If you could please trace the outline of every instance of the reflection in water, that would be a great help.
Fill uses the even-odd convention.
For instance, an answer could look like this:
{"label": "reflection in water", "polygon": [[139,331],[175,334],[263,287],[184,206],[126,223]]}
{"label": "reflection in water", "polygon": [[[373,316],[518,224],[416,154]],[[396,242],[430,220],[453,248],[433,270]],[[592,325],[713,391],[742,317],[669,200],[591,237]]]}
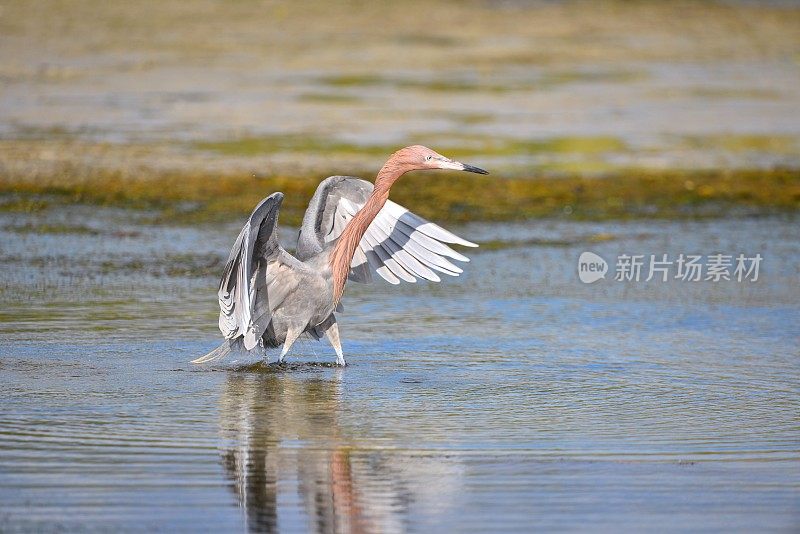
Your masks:
{"label": "reflection in water", "polygon": [[[398,532],[406,530],[408,518],[420,513],[439,513],[451,508],[460,483],[462,466],[457,462],[428,457],[389,455],[380,451],[363,451],[348,445],[338,419],[344,404],[341,394],[341,370],[335,370],[333,377],[325,378],[275,373],[233,373],[229,375],[221,400],[221,429],[223,441],[230,445],[223,454],[223,463],[226,473],[233,482],[240,505],[244,510],[249,531],[279,531],[279,515],[283,529],[289,523],[300,522],[308,530],[320,532]],[[304,517],[289,517],[299,509]]]}

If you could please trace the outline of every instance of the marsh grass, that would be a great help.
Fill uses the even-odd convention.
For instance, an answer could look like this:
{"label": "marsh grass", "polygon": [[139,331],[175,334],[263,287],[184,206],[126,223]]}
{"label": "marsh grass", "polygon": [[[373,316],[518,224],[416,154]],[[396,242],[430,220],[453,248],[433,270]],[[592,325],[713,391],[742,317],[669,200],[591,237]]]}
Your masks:
{"label": "marsh grass", "polygon": [[[538,139],[520,139],[452,133],[445,136],[421,132],[411,136],[418,143],[433,145],[446,149],[448,155],[456,158],[525,156],[536,153],[577,154],[595,154],[626,151],[629,147],[621,140],[612,136],[573,136]],[[282,134],[244,137],[220,141],[207,141],[195,143],[193,148],[229,156],[254,156],[281,153],[308,153],[323,152],[333,156],[350,155],[384,156],[393,153],[399,146],[412,143],[411,139],[400,143],[371,144],[349,143],[330,138],[307,135],[286,135]]]}
{"label": "marsh grass", "polygon": [[752,134],[748,135],[734,134],[726,134],[722,135],[688,136],[682,140],[690,148],[709,149],[721,149],[732,153],[751,152],[757,152],[779,154],[790,154],[795,155],[800,153],[800,138],[792,135],[762,135]]}
{"label": "marsh grass", "polygon": [[308,153],[321,152],[338,155],[343,154],[356,154],[372,156],[384,156],[393,152],[397,149],[397,144],[374,144],[370,145],[350,143],[327,137],[320,137],[300,134],[294,135],[279,134],[278,135],[247,136],[236,139],[217,141],[207,141],[194,143],[192,147],[201,150],[209,151],[228,156],[254,156],[281,153]]}
{"label": "marsh grass", "polygon": [[[467,174],[415,173],[405,176],[393,189],[392,198],[423,216],[441,222],[497,221],[547,217],[569,217],[581,220],[711,217],[742,213],[794,212],[800,208],[800,171],[792,169],[716,171],[659,171],[630,169],[595,178],[579,176],[508,178]],[[47,202],[49,209],[60,204],[85,204],[146,210],[152,222],[187,224],[237,219],[246,216],[261,198],[277,190],[286,194],[281,213],[282,222],[297,226],[319,181],[317,176],[274,175],[256,178],[249,174],[213,175],[201,173],[141,171],[134,175],[116,171],[63,168],[60,172],[37,176],[0,176],[0,194],[13,197],[19,205],[24,198],[34,202]]]}
{"label": "marsh grass", "polygon": [[324,76],[316,80],[321,84],[340,89],[353,88],[384,87],[446,93],[473,92],[504,93],[510,92],[544,90],[562,85],[578,83],[628,83],[646,78],[645,72],[620,69],[600,70],[576,69],[544,72],[536,80],[512,82],[507,80],[500,84],[489,77],[473,77],[465,78],[452,75],[446,78],[417,78],[368,74],[351,74]]}
{"label": "marsh grass", "polygon": [[307,92],[299,95],[298,100],[308,103],[327,104],[341,104],[345,105],[361,103],[364,100],[358,96],[331,92]]}

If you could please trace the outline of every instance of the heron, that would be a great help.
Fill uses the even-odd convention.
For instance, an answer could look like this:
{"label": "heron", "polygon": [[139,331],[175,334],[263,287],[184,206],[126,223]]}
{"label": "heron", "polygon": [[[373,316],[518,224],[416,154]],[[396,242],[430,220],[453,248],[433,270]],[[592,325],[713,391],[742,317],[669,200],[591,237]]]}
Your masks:
{"label": "heron", "polygon": [[351,176],[331,176],[320,182],[303,217],[294,256],[282,248],[278,238],[278,214],[284,195],[278,191],[262,200],[255,208],[235,240],[219,283],[219,328],[226,340],[217,348],[192,362],[198,364],[218,360],[235,351],[257,352],[283,345],[278,362],[282,362],[295,341],[303,334],[319,341],[324,335],[335,350],[337,365],[346,366],[335,312],[343,311],[341,302],[347,281],[370,283],[374,272],[390,283],[415,282],[417,278],[439,283],[439,273],[457,277],[463,270],[450,260],[469,262],[468,258],[447,245],[477,246],[389,200],[390,187],[405,173],[417,170],[445,169],[487,174],[486,170],[450,159],[425,146],[413,145],[394,152],[379,171],[373,183]]}

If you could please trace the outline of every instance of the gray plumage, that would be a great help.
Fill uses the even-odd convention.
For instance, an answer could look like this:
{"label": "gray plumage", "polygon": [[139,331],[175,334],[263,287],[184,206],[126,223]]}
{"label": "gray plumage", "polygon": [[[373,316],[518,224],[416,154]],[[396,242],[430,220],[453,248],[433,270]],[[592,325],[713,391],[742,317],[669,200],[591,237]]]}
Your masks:
{"label": "gray plumage", "polygon": [[[247,351],[263,354],[265,348],[283,346],[279,362],[299,336],[305,334],[317,340],[326,335],[337,353],[337,363],[345,365],[334,311],[341,310],[334,296],[330,254],[350,221],[369,199],[374,187],[372,183],[354,177],[332,176],[321,182],[312,198],[303,219],[294,256],[280,246],[277,228],[279,209],[284,197],[282,193],[274,193],[260,202],[249,217],[233,245],[219,285],[219,328],[226,340],[220,347],[192,363],[202,363],[216,360],[233,352]],[[470,261],[446,244],[477,246],[414,214],[387,199],[360,239],[350,262],[349,280],[362,283],[370,283],[374,272],[391,283],[414,282],[418,278],[439,282],[441,273],[456,276],[463,270],[449,260]]]}

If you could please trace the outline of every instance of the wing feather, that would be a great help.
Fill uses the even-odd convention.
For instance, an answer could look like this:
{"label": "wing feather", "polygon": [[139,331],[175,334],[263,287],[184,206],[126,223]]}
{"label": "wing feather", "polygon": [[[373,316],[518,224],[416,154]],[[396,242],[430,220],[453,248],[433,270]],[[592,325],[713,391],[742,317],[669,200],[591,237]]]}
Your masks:
{"label": "wing feather", "polygon": [[374,271],[391,284],[395,285],[400,283],[400,281],[384,263],[377,253],[370,247],[365,253],[370,266]]}
{"label": "wing feather", "polygon": [[[380,260],[383,266],[391,272],[395,277],[410,283],[413,283],[417,280],[407,272],[392,256],[381,244],[377,242],[374,235],[370,235],[368,231],[361,240],[367,242]],[[376,271],[382,276],[384,276],[382,269]]]}
{"label": "wing feather", "polygon": [[433,223],[426,220],[412,212],[402,206],[388,200],[384,208],[395,220],[408,221],[407,225],[413,227],[418,231],[430,237],[447,243],[451,243],[469,247],[478,247],[478,245],[459,237],[443,228]]}
{"label": "wing feather", "polygon": [[410,251],[405,249],[405,245],[397,242],[392,236],[391,229],[387,229],[384,220],[376,219],[370,229],[381,241],[381,246],[385,249],[411,274],[425,279],[430,281],[439,282],[440,278],[430,269],[421,263]]}
{"label": "wing feather", "polygon": [[277,231],[278,214],[283,197],[283,193],[274,193],[259,203],[240,232],[231,251],[220,282],[218,294],[220,307],[219,326],[224,338],[233,340],[243,337],[245,350],[253,349],[270,324],[273,313],[297,287],[299,283],[298,270],[302,269],[302,265],[279,245]]}
{"label": "wing feather", "polygon": [[[452,261],[469,262],[467,257],[451,248],[449,244],[471,247],[478,246],[415,214],[397,203],[388,200],[367,230],[354,254],[348,279],[361,282],[370,282],[372,271],[394,285],[401,281],[414,282],[419,278],[435,282],[441,281],[439,273],[457,277],[463,270]],[[370,183],[353,177],[333,176],[323,181],[318,188],[305,215],[298,242],[298,257],[303,259],[321,251],[339,238],[347,224],[363,206],[374,186]]]}

